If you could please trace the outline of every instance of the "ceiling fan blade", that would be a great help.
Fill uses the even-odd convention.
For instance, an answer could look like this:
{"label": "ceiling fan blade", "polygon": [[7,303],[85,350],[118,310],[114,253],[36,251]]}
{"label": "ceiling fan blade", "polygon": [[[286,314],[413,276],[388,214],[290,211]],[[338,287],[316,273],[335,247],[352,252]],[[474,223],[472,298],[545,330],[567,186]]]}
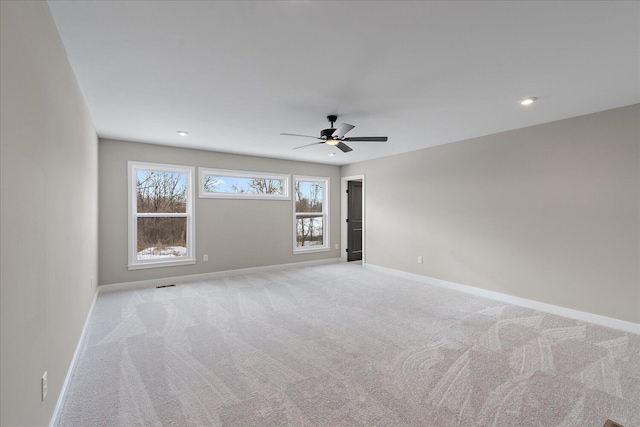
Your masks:
{"label": "ceiling fan blade", "polygon": [[312,138],[322,140],[323,138],[318,137],[314,136],[304,135],[297,134],[285,133],[281,133],[280,135],[290,136],[303,137]]}
{"label": "ceiling fan blade", "polygon": [[335,146],[339,149],[346,153],[352,151],[352,148],[351,148],[347,145],[341,142],[340,142]]}
{"label": "ceiling fan blade", "polygon": [[343,123],[336,129],[332,135],[332,137],[339,139],[341,138],[347,133],[355,127],[354,125]]}
{"label": "ceiling fan blade", "polygon": [[325,144],[325,142],[323,141],[319,142],[316,142],[300,146],[292,148],[294,150],[310,146],[320,144]]}
{"label": "ceiling fan blade", "polygon": [[388,138],[389,137],[352,137],[350,138],[344,138],[343,141],[358,142],[387,142]]}

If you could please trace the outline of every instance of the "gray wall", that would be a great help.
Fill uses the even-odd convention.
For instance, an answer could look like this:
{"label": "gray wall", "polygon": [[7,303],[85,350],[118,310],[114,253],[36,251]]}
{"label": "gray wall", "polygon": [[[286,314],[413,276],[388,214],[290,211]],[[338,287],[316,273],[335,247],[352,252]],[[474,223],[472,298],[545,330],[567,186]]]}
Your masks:
{"label": "gray wall", "polygon": [[[48,425],[97,288],[91,285],[90,276],[97,277],[97,138],[87,109],[46,2],[4,2],[0,4],[0,38],[1,134],[0,138],[1,176],[1,254],[0,261],[1,339],[0,367],[1,371],[0,424],[4,426],[29,425]],[[48,396],[41,403],[40,378],[48,370]]]}
{"label": "gray wall", "polygon": [[[343,167],[342,176],[366,173],[366,262],[372,264],[633,322],[640,323],[640,128],[640,105],[618,109],[463,141]],[[424,264],[417,264],[417,255],[424,255]]]}
{"label": "gray wall", "polygon": [[[340,169],[336,166],[281,160],[147,144],[101,139],[99,143],[99,165],[100,210],[99,231],[100,241],[100,285],[197,274],[253,267],[282,264],[339,257],[339,252],[334,245],[340,242],[339,207]],[[193,265],[127,271],[127,164],[128,160],[182,165],[298,175],[325,176],[330,178],[330,251],[310,254],[293,255],[293,220],[292,201],[220,199],[201,199],[196,196],[195,203],[197,264]],[[202,262],[202,254],[209,254],[209,262]]]}

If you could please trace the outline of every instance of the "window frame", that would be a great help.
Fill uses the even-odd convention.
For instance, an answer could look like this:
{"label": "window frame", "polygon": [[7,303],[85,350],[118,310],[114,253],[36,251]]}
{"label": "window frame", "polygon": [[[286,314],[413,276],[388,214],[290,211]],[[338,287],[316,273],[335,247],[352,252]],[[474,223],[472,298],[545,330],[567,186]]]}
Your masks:
{"label": "window frame", "polygon": [[[128,262],[127,266],[128,270],[132,270],[196,264],[195,243],[195,221],[194,200],[193,181],[195,174],[195,168],[190,166],[132,161],[128,161]],[[186,244],[187,256],[174,259],[148,260],[137,260],[137,220],[142,217],[185,217],[187,223]],[[137,185],[136,178],[138,170],[146,170],[187,174],[186,181],[187,190],[186,213],[137,213]]]}
{"label": "window frame", "polygon": [[[291,200],[291,195],[290,174],[281,174],[262,172],[249,171],[199,167],[198,169],[199,175],[199,198],[246,199],[277,200]],[[284,180],[283,195],[264,194],[252,193],[218,193],[204,190],[204,178],[209,175],[220,176],[226,176],[251,179],[252,178],[280,180]]]}
{"label": "window frame", "polygon": [[[319,182],[323,183],[322,217],[323,223],[323,246],[317,246],[297,247],[297,222],[298,214],[296,211],[296,201],[294,193],[291,197],[292,201],[293,221],[293,255],[308,253],[330,251],[329,202],[329,195],[330,177],[307,176],[295,175],[293,177],[292,194],[295,190],[295,186],[298,181],[303,182]],[[308,215],[310,213],[300,213],[303,215]]]}

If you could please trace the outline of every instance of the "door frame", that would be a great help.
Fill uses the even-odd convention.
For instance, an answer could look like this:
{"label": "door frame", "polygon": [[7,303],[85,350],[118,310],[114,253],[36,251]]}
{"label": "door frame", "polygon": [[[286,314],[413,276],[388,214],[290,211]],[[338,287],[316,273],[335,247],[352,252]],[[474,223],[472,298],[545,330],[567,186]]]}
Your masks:
{"label": "door frame", "polygon": [[347,262],[347,254],[346,250],[347,246],[347,233],[348,233],[346,220],[348,215],[348,197],[347,193],[348,185],[348,181],[362,181],[362,241],[362,264],[366,263],[366,185],[364,173],[359,175],[356,175],[341,177],[341,229],[340,258],[342,262]]}

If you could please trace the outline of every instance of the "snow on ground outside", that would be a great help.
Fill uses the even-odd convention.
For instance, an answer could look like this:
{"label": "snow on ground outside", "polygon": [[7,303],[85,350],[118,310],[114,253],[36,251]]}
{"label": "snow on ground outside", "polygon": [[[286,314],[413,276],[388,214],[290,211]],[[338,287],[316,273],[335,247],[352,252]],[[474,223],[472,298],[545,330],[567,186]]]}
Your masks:
{"label": "snow on ground outside", "polygon": [[140,260],[156,259],[163,258],[182,257],[186,256],[187,252],[186,247],[176,246],[162,248],[154,247],[147,248],[142,250],[137,253],[137,259]]}
{"label": "snow on ground outside", "polygon": [[[296,246],[301,247],[323,245],[323,241],[322,236],[324,231],[322,217],[317,217],[307,218],[304,217],[296,219]],[[310,224],[313,230],[314,240],[304,240],[304,244],[299,240],[304,233],[304,231],[307,231]],[[302,224],[304,221],[304,229]],[[321,240],[315,240],[319,238]]]}

